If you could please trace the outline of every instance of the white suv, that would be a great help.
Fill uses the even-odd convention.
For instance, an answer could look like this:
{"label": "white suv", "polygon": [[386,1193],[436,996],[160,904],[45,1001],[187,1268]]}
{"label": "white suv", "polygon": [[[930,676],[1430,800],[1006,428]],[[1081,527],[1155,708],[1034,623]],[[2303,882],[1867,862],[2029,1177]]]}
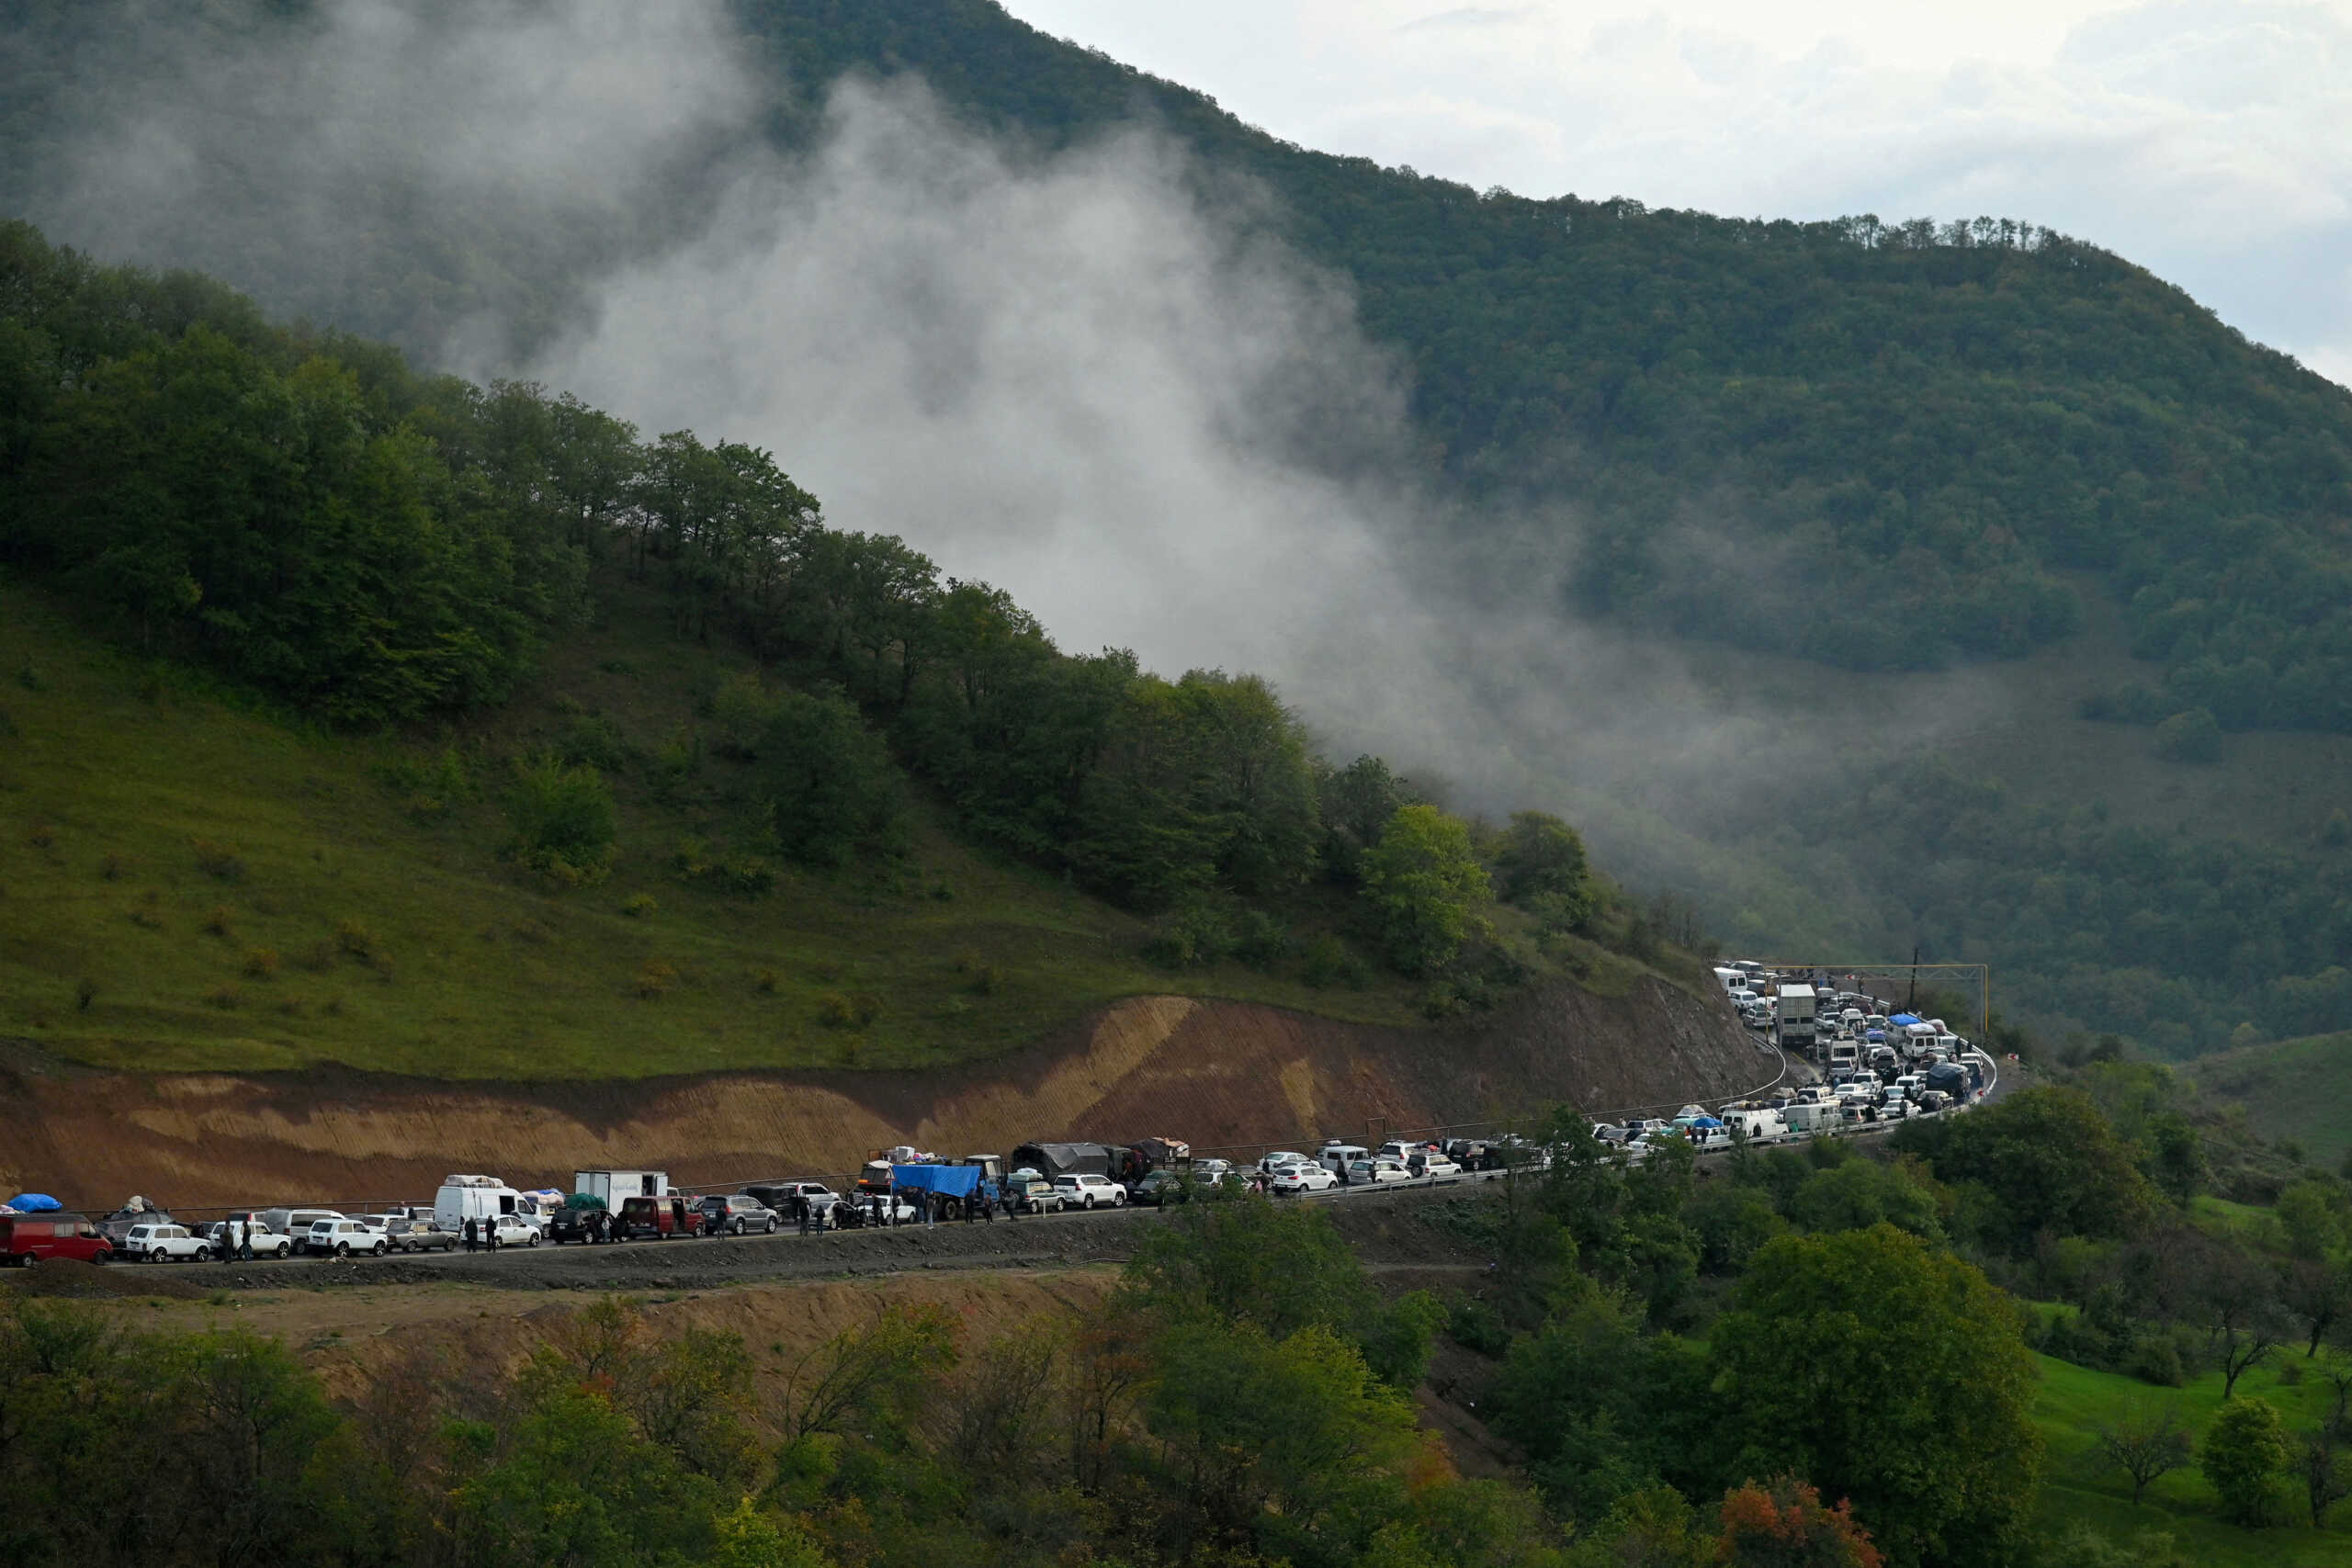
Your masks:
{"label": "white suv", "polygon": [[1114,1207],[1125,1205],[1126,1194],[1124,1189],[1105,1176],[1091,1174],[1066,1174],[1054,1179],[1054,1186],[1065,1207],[1075,1206],[1089,1210],[1102,1206]]}
{"label": "white suv", "polygon": [[155,1264],[169,1260],[207,1260],[213,1255],[209,1242],[178,1224],[149,1223],[133,1225],[125,1235],[122,1251],[127,1255]]}
{"label": "white suv", "polygon": [[1271,1186],[1274,1191],[1287,1193],[1304,1193],[1326,1190],[1338,1185],[1338,1177],[1324,1167],[1307,1162],[1302,1158],[1273,1167],[1271,1178]]}
{"label": "white suv", "polygon": [[342,1258],[358,1251],[382,1258],[390,1249],[389,1235],[384,1229],[363,1219],[339,1218],[315,1220],[305,1240],[305,1250],[313,1253],[326,1253]]}

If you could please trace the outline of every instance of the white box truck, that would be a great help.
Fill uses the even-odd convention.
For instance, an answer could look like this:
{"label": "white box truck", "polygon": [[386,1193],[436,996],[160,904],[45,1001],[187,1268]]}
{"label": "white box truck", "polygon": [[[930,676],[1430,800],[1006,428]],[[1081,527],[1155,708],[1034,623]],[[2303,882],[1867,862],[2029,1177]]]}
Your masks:
{"label": "white box truck", "polygon": [[446,1230],[459,1231],[466,1220],[485,1221],[503,1216],[518,1216],[536,1225],[540,1213],[535,1201],[493,1175],[454,1174],[447,1176],[436,1193],[433,1219]]}
{"label": "white box truck", "polygon": [[616,1212],[625,1198],[640,1196],[665,1197],[670,1196],[670,1186],[666,1172],[649,1170],[594,1169],[575,1171],[573,1191],[603,1199],[610,1209]]}
{"label": "white box truck", "polygon": [[1817,1037],[1817,997],[1813,987],[1803,984],[1783,984],[1777,988],[1778,1004],[1775,1021],[1777,1042],[1783,1051],[1810,1052]]}

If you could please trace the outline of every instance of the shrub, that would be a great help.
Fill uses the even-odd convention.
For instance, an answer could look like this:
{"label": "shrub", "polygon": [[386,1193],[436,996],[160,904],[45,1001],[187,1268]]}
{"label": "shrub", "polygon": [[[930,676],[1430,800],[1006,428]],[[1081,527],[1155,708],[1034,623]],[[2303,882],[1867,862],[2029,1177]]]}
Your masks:
{"label": "shrub", "polygon": [[246,950],[243,957],[242,969],[246,977],[260,980],[274,979],[281,963],[277,950],[266,947],[254,947]]}
{"label": "shrub", "polygon": [[1148,960],[1171,969],[1210,966],[1233,953],[1239,939],[1236,920],[1223,905],[1205,898],[1185,901],[1161,919],[1143,947]]}
{"label": "shrub", "polygon": [[2187,1371],[2177,1345],[2168,1335],[2153,1335],[2138,1339],[2126,1353],[2120,1370],[2135,1379],[2160,1387],[2182,1387],[2187,1381]]}
{"label": "shrub", "polygon": [[314,972],[322,972],[332,968],[336,960],[337,951],[335,945],[329,941],[322,940],[311,944],[297,956],[296,962],[303,968]]}
{"label": "shrub", "polygon": [[582,764],[569,765],[549,756],[529,763],[523,770],[507,799],[507,810],[515,833],[510,851],[518,861],[568,886],[600,879],[608,868],[617,833],[617,814],[609,790],[595,767]]}
{"label": "shrub", "polygon": [[225,1010],[234,1010],[243,1004],[242,993],[232,986],[221,986],[208,993],[204,998],[208,1005]]}
{"label": "shrub", "polygon": [[674,967],[663,962],[653,960],[642,964],[633,979],[636,995],[644,999],[657,999],[674,988],[678,979],[678,973]]}
{"label": "shrub", "polygon": [[1490,1305],[1468,1297],[1454,1300],[1449,1314],[1447,1325],[1447,1336],[1464,1348],[1490,1357],[1498,1357],[1509,1349],[1511,1337],[1509,1328]]}
{"label": "shrub", "polygon": [[232,934],[233,913],[228,905],[215,905],[204,915],[200,928],[209,934],[226,939]]}
{"label": "shrub", "polygon": [[1311,987],[1322,988],[1337,984],[1359,988],[1366,980],[1365,965],[1338,936],[1326,933],[1312,939],[1306,946],[1302,965],[1302,978]]}
{"label": "shrub", "polygon": [[600,716],[585,716],[573,719],[559,735],[552,749],[555,756],[567,765],[593,767],[609,774],[626,770],[633,752],[612,720]]}
{"label": "shrub", "polygon": [[97,993],[96,985],[91,978],[84,977],[77,982],[75,988],[77,1011],[89,1011],[94,1003]]}
{"label": "shrub", "polygon": [[759,756],[769,728],[780,713],[780,699],[767,692],[755,673],[744,672],[720,684],[711,698],[711,716],[717,737],[713,746],[724,756],[747,761]]}
{"label": "shrub", "polygon": [[382,944],[374,932],[367,927],[354,920],[346,919],[338,923],[334,940],[335,947],[339,952],[362,963],[369,963],[382,955]]}
{"label": "shrub", "polygon": [[103,857],[100,865],[100,873],[102,879],[111,882],[119,879],[127,868],[125,861],[119,853],[109,852]]}
{"label": "shrub", "polygon": [[777,874],[775,867],[759,856],[744,855],[728,858],[714,868],[710,879],[726,892],[747,897],[762,897],[773,888]]}
{"label": "shrub", "polygon": [[986,997],[996,995],[1004,983],[1004,976],[995,965],[984,963],[974,965],[967,973],[966,987],[972,994]]}
{"label": "shrub", "polygon": [[819,1017],[821,1023],[830,1028],[864,1028],[875,1021],[880,1011],[878,999],[869,995],[848,996],[839,992],[827,992],[819,998]]}
{"label": "shrub", "polygon": [[651,894],[641,891],[632,895],[622,903],[621,911],[629,918],[642,919],[656,913],[659,908],[659,902]]}
{"label": "shrub", "polygon": [[2222,753],[2221,730],[2211,712],[2201,707],[2175,714],[2155,728],[2157,754],[2169,761],[2202,764],[2219,762]]}
{"label": "shrub", "polygon": [[206,874],[224,882],[241,881],[245,870],[243,863],[233,846],[204,839],[197,839],[193,843],[194,859],[198,869]]}
{"label": "shrub", "polygon": [[764,995],[774,995],[777,990],[782,981],[778,972],[772,968],[763,968],[754,974],[753,982],[756,990]]}
{"label": "shrub", "polygon": [[53,826],[45,822],[36,822],[27,833],[27,842],[31,848],[47,849],[53,846],[56,835]]}

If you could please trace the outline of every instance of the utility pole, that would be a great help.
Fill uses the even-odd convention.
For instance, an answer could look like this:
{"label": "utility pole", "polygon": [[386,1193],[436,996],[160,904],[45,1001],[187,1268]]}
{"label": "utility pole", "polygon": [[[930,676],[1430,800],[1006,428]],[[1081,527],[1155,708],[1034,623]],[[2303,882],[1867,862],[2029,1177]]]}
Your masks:
{"label": "utility pole", "polygon": [[1920,959],[1920,947],[1915,943],[1914,955],[1910,970],[1909,993],[1905,1010],[1916,1014],[1917,1007],[1917,979]]}

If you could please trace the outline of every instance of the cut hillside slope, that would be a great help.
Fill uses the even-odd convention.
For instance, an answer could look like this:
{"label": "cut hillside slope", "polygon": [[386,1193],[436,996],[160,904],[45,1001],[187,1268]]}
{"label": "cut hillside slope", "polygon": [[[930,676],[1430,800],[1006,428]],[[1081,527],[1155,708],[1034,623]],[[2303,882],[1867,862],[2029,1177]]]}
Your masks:
{"label": "cut hillside slope", "polygon": [[1477,1023],[1408,1029],[1351,1024],[1254,1004],[1159,996],[1125,999],[1045,1043],[987,1064],[934,1071],[733,1074],[609,1084],[453,1084],[334,1072],[139,1076],[77,1069],[20,1048],[0,1082],[0,1185],[31,1186],[83,1205],[110,1205],[132,1190],[187,1207],[307,1198],[341,1203],[420,1201],[450,1170],[493,1170],[524,1184],[564,1183],[575,1168],[660,1167],[684,1184],[850,1172],[870,1149],[907,1142],[949,1154],[1007,1150],[1026,1139],[1182,1136],[1201,1152],[1526,1117],[1555,1100],[1614,1110],[1723,1098],[1774,1078],[1780,1058],[1758,1049],[1721,1004],[1648,979],[1612,998],[1562,986],[1535,990]]}

